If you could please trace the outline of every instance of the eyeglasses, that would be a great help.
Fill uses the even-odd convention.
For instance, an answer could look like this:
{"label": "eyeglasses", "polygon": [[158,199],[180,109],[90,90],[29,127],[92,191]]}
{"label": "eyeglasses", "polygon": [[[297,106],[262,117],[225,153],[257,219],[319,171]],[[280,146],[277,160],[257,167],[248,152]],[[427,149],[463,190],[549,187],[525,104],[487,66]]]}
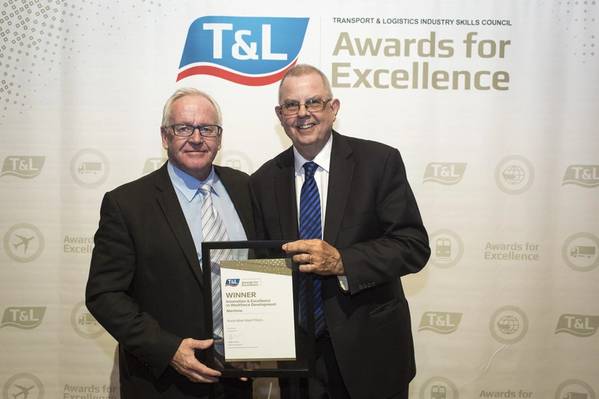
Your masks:
{"label": "eyeglasses", "polygon": [[222,134],[222,127],[217,125],[199,125],[179,124],[175,124],[167,127],[171,127],[175,135],[183,137],[187,137],[192,136],[197,128],[202,137],[216,137]]}
{"label": "eyeglasses", "polygon": [[307,99],[304,103],[300,103],[296,101],[289,101],[282,104],[278,107],[283,115],[288,116],[297,115],[302,105],[304,106],[307,112],[319,112],[323,110],[326,104],[332,100],[332,98],[326,99],[326,100],[318,98]]}

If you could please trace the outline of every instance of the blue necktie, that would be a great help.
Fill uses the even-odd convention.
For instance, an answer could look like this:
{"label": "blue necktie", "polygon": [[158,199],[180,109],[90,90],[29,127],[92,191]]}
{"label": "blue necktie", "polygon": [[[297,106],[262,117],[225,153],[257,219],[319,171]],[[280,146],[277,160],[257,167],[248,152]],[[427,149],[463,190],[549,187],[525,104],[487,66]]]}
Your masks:
{"label": "blue necktie", "polygon": [[[321,216],[321,208],[319,191],[314,178],[314,174],[319,165],[313,162],[306,162],[303,166],[305,170],[305,179],[301,189],[300,200],[299,235],[301,239],[322,239]],[[325,329],[325,323],[324,310],[322,298],[321,279],[314,274],[306,274],[300,281],[300,305],[304,297],[304,303],[307,296],[307,279],[311,277],[313,284],[313,295],[315,336],[318,337]]]}

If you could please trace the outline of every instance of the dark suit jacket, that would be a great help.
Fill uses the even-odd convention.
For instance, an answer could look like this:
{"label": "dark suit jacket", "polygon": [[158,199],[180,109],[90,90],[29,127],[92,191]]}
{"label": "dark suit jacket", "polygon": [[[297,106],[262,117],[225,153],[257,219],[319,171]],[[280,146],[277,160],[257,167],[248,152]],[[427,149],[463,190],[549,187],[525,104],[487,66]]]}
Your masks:
{"label": "dark suit jacket", "polygon": [[[384,398],[404,389],[415,374],[415,367],[409,310],[400,279],[401,276],[419,271],[426,263],[430,254],[427,235],[415,199],[407,181],[404,166],[399,153],[396,149],[379,143],[342,136],[333,131],[333,139],[323,239],[340,250],[349,286],[349,293],[340,288],[337,277],[326,277],[323,282],[323,292],[326,320],[339,367],[345,383],[352,398]],[[262,166],[251,178],[257,234],[264,239],[298,239],[297,211],[294,177],[294,155],[291,147]]]}
{"label": "dark suit jacket", "polygon": [[[165,165],[159,170],[107,193],[102,202],[100,223],[96,233],[86,294],[86,304],[89,310],[100,323],[119,343],[120,383],[123,398],[189,398],[207,395],[211,385],[191,383],[168,365],[183,338],[209,339],[209,330],[204,322],[205,315],[202,273],[193,240]],[[247,174],[228,168],[215,166],[215,170],[232,200],[248,237],[255,236]]]}

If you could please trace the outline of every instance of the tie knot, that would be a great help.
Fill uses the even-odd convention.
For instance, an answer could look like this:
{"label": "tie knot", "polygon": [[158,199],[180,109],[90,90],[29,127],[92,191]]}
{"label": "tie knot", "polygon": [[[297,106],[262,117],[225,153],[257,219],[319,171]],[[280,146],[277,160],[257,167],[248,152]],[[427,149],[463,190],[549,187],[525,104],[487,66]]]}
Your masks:
{"label": "tie knot", "polygon": [[315,162],[309,161],[311,162],[306,162],[303,166],[305,170],[305,178],[306,180],[311,178],[313,177],[318,166]]}
{"label": "tie knot", "polygon": [[207,195],[205,194],[210,194],[212,190],[212,186],[211,185],[207,183],[204,183],[200,185],[199,189],[202,194]]}

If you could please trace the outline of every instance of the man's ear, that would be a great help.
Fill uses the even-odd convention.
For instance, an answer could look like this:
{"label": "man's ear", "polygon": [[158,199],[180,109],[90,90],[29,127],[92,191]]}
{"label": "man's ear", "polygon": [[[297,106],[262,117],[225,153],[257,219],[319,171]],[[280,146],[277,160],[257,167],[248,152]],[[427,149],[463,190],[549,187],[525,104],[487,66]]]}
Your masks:
{"label": "man's ear", "polygon": [[284,119],[282,114],[282,110],[281,106],[277,105],[275,108],[275,112],[280,122],[283,123]]}
{"label": "man's ear", "polygon": [[167,128],[165,127],[161,127],[160,130],[161,134],[162,144],[163,149],[167,149],[168,147],[168,135]]}
{"label": "man's ear", "polygon": [[338,112],[339,112],[340,106],[340,100],[336,98],[331,101],[331,108],[335,117],[336,117]]}

